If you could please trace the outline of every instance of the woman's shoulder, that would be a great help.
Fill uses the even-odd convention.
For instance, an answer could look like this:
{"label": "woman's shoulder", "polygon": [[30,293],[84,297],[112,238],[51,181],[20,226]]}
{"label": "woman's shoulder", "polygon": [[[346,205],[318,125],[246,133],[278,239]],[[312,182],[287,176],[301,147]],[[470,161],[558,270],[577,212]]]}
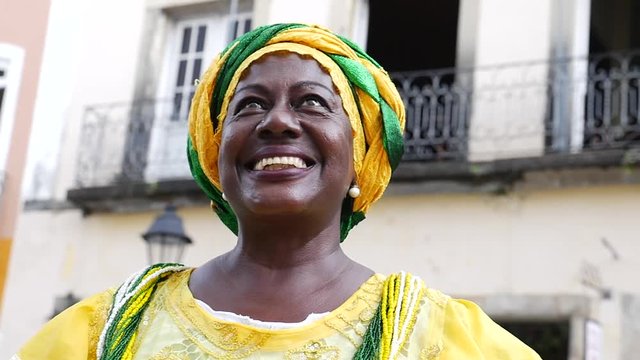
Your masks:
{"label": "woman's shoulder", "polygon": [[[413,291],[420,294],[420,308],[408,346],[409,353],[418,354],[420,359],[436,359],[440,360],[459,359],[501,359],[540,360],[539,356],[529,347],[492,320],[478,305],[471,301],[462,299],[455,299],[438,290],[428,287],[422,279],[413,276],[416,280]],[[394,277],[407,277],[404,272],[388,276],[385,281],[389,281]]]}
{"label": "woman's shoulder", "polygon": [[532,349],[492,320],[478,305],[471,301],[462,299],[453,299],[449,298],[444,309],[443,334],[443,353],[441,359],[457,359],[465,357],[476,358],[480,355],[492,359],[506,359],[539,360],[540,358]]}
{"label": "woman's shoulder", "polygon": [[115,289],[109,289],[80,301],[59,314],[43,326],[21,349],[15,358],[24,360],[29,359],[59,358],[72,359],[95,359],[95,351],[100,331],[105,323],[109,309],[112,305]]}
{"label": "woman's shoulder", "polygon": [[101,335],[106,326],[115,326],[127,318],[115,315],[124,313],[123,309],[141,305],[153,300],[153,292],[168,286],[178,286],[183,283],[192,269],[179,265],[170,265],[161,264],[151,266],[133,274],[118,287],[112,288],[84,299],[62,312],[44,325],[21,349],[15,358],[24,360],[29,359],[60,358],[71,359],[96,359]]}

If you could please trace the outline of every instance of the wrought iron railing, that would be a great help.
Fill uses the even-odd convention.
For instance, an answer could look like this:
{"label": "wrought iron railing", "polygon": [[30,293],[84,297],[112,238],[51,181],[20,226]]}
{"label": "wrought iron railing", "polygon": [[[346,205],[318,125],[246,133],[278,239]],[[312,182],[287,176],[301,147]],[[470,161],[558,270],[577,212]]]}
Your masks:
{"label": "wrought iron railing", "polygon": [[576,58],[483,67],[467,70],[457,69],[396,73],[391,74],[405,102],[407,117],[405,136],[405,160],[430,161],[455,160],[477,160],[541,155],[545,153],[573,152],[626,147],[640,144],[640,51],[604,54],[587,58]]}
{"label": "wrought iron railing", "polygon": [[[602,55],[589,58],[534,62],[476,68],[469,70],[459,69],[394,73],[392,77],[405,103],[407,115],[404,161],[477,161],[540,156],[551,153],[573,153],[634,146],[640,146],[640,51]],[[78,187],[92,187],[132,181],[151,182],[189,177],[185,148],[187,129],[186,119],[176,117],[173,102],[169,100],[150,100],[131,103],[90,106],[85,111],[76,178]]]}
{"label": "wrought iron railing", "polygon": [[132,103],[119,103],[90,106],[85,109],[76,174],[76,186],[81,187],[102,186],[130,182],[154,182],[169,179],[189,178],[189,173],[186,152],[187,118],[176,116],[174,103],[170,100],[145,100]]}
{"label": "wrought iron railing", "polygon": [[587,90],[585,123],[584,146],[588,148],[600,148],[613,146],[624,146],[634,143],[640,143],[640,51],[636,51],[624,56],[620,54],[607,54],[597,56],[591,59],[588,70],[589,78]]}

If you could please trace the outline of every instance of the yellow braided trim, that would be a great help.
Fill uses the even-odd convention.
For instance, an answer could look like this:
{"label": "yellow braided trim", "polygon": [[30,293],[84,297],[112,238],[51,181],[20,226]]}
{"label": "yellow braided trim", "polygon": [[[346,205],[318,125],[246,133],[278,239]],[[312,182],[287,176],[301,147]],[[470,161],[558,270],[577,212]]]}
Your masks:
{"label": "yellow braided trim", "polygon": [[151,287],[149,287],[142,292],[136,297],[134,301],[125,311],[123,315],[123,319],[129,319],[142,308],[152,294]]}
{"label": "yellow braided trim", "polygon": [[402,349],[406,344],[412,333],[413,329],[418,317],[421,302],[425,292],[424,286],[419,282],[418,285],[418,292],[417,297],[415,301],[415,305],[411,309],[409,317],[409,321],[406,327],[406,331],[403,338],[400,342],[399,349]]}
{"label": "yellow braided trim", "polygon": [[[131,323],[132,319],[132,315],[139,310],[145,304],[152,293],[150,287],[147,287],[146,291],[137,296],[134,302],[127,309],[124,313],[122,319],[124,320],[116,324],[115,323],[116,328],[115,330],[119,332],[119,334],[113,344],[117,344],[120,343],[125,334],[121,330]],[[132,347],[135,337],[135,333],[131,339],[126,348]]]}
{"label": "yellow braided trim", "polygon": [[396,358],[410,337],[417,319],[421,302],[425,292],[423,284],[419,279],[410,274],[401,274],[390,275],[384,283],[381,302],[382,316],[382,332],[379,355],[379,359],[386,360]]}
{"label": "yellow braided trim", "polygon": [[402,293],[403,293],[398,324],[398,329],[402,329],[399,325],[404,324],[408,314],[411,310],[409,304],[410,306],[411,295],[412,297],[411,288],[414,277],[410,274],[406,273],[405,278],[404,285]]}
{"label": "yellow braided trim", "polygon": [[386,310],[388,306],[388,301],[389,301],[388,297],[389,279],[384,282],[383,286],[381,304],[380,303],[381,309],[382,331],[380,343],[379,355],[381,360],[384,352],[384,348],[386,341],[385,337],[387,334],[387,324],[388,320],[386,315]]}
{"label": "yellow braided trim", "polygon": [[383,291],[382,314],[382,333],[380,345],[380,359],[383,360],[388,359],[391,350],[391,346],[393,338],[393,331],[395,316],[395,310],[398,299],[398,291],[399,287],[398,284],[399,278],[397,274],[391,274],[385,282]]}

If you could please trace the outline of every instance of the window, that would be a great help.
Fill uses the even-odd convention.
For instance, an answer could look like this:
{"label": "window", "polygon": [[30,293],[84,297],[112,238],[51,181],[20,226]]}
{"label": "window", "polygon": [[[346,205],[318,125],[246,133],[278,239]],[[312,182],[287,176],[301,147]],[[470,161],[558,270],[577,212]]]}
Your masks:
{"label": "window", "polygon": [[187,118],[190,99],[193,97],[195,80],[201,75],[203,59],[207,30],[211,31],[206,21],[192,21],[179,23],[177,32],[180,36],[180,42],[178,47],[177,66],[173,99],[173,108],[171,120],[182,120]]}
{"label": "window", "polygon": [[24,57],[24,50],[14,45],[4,43],[0,43],[0,177],[2,176],[8,155],[11,141],[11,136],[15,120],[15,113],[17,102],[18,92],[21,81],[22,69]]}
{"label": "window", "polygon": [[402,2],[380,1],[369,1],[369,13],[367,51],[389,71],[401,71],[422,70],[454,67],[456,63],[456,51],[459,8],[459,0],[442,1],[428,0],[411,0]]}
{"label": "window", "polygon": [[456,78],[455,73],[451,71],[430,72],[430,70],[455,67],[456,63],[456,55],[460,1],[410,0],[401,2],[381,1],[369,1],[369,9],[367,51],[390,72],[405,102],[406,111],[405,144],[404,160],[430,161],[459,160],[466,155],[468,120],[470,111],[466,93],[458,93],[462,88],[452,86]]}
{"label": "window", "polygon": [[[188,115],[191,100],[195,90],[195,82],[204,70],[215,53],[221,51],[221,48],[214,48],[219,41],[212,41],[211,38],[225,33],[224,22],[217,21],[216,17],[177,21],[176,31],[178,43],[174,48],[177,54],[174,66],[175,70],[174,74],[175,84],[174,90],[172,95],[173,105],[171,120],[176,121],[185,121]],[[229,21],[231,34],[233,39],[251,30],[252,22],[250,13],[243,13],[234,15]]]}
{"label": "window", "polygon": [[239,14],[235,15],[235,19],[232,20],[232,30],[231,32],[232,36],[232,40],[250,31],[252,27],[252,21],[250,13]]}
{"label": "window", "polygon": [[[184,148],[184,142],[187,135],[187,120],[191,103],[195,90],[195,81],[200,78],[215,56],[224,49],[229,40],[245,33],[252,29],[252,13],[253,1],[239,1],[236,13],[230,14],[229,3],[219,2],[207,3],[206,7],[194,5],[166,11],[169,23],[161,75],[157,90],[157,101],[154,106],[153,126],[148,130],[148,144],[144,144],[146,156],[146,167],[144,177],[146,181],[156,181],[164,179],[189,178],[189,170]],[[136,143],[137,149],[141,147]]]}
{"label": "window", "polygon": [[[0,114],[2,114],[4,95],[6,90],[7,84],[7,73],[6,68],[7,64],[5,63],[0,62]],[[0,116],[0,120],[2,119]]]}
{"label": "window", "polygon": [[[5,71],[6,64],[0,63],[0,127],[1,129],[2,113],[4,96],[6,87],[7,87],[6,80],[6,69]],[[4,185],[4,170],[0,167],[0,195],[2,194]]]}
{"label": "window", "polygon": [[591,56],[589,62],[584,127],[584,148],[602,148],[625,147],[636,145],[640,142],[640,74],[640,24],[637,20],[640,15],[640,2],[633,0],[591,0],[591,9],[589,51]]}

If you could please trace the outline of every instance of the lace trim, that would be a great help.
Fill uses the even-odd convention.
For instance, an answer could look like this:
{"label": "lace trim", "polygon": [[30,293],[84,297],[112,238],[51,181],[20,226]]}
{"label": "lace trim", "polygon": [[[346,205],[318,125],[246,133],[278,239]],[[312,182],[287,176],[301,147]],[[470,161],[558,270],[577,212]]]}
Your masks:
{"label": "lace trim", "polygon": [[420,359],[425,360],[434,360],[438,358],[444,347],[443,338],[445,315],[446,308],[450,297],[434,289],[426,289],[425,296],[434,306],[430,306],[429,317],[429,324],[427,332],[429,335],[426,348],[423,349],[420,354]]}
{"label": "lace trim", "polygon": [[285,360],[339,360],[341,357],[341,353],[338,347],[327,345],[323,339],[319,341],[311,341],[300,348],[288,351],[285,356]]}
{"label": "lace trim", "polygon": [[217,318],[229,322],[233,322],[258,328],[270,330],[295,328],[302,327],[311,323],[317,321],[330,314],[330,312],[320,313],[311,313],[303,321],[291,323],[283,322],[276,322],[256,320],[248,316],[233,313],[224,311],[216,311],[204,302],[195,298],[195,302],[208,313]]}
{"label": "lace trim", "polygon": [[437,345],[431,345],[428,347],[422,350],[420,354],[420,359],[423,360],[436,360],[439,355],[442,349],[440,345],[436,344]]}
{"label": "lace trim", "polygon": [[155,293],[152,299],[150,299],[148,308],[144,312],[142,320],[138,326],[137,333],[138,333],[134,342],[133,347],[132,353],[135,354],[139,351],[138,350],[141,345],[143,340],[148,332],[152,327],[152,325],[158,313],[162,307],[162,303],[163,303],[161,294]]}
{"label": "lace trim", "polygon": [[344,312],[337,314],[336,316],[325,321],[326,326],[337,331],[357,348],[362,344],[363,338],[371,321],[375,315],[380,302],[380,298],[383,285],[384,277],[380,275],[376,275],[365,282],[354,299],[350,301]]}

